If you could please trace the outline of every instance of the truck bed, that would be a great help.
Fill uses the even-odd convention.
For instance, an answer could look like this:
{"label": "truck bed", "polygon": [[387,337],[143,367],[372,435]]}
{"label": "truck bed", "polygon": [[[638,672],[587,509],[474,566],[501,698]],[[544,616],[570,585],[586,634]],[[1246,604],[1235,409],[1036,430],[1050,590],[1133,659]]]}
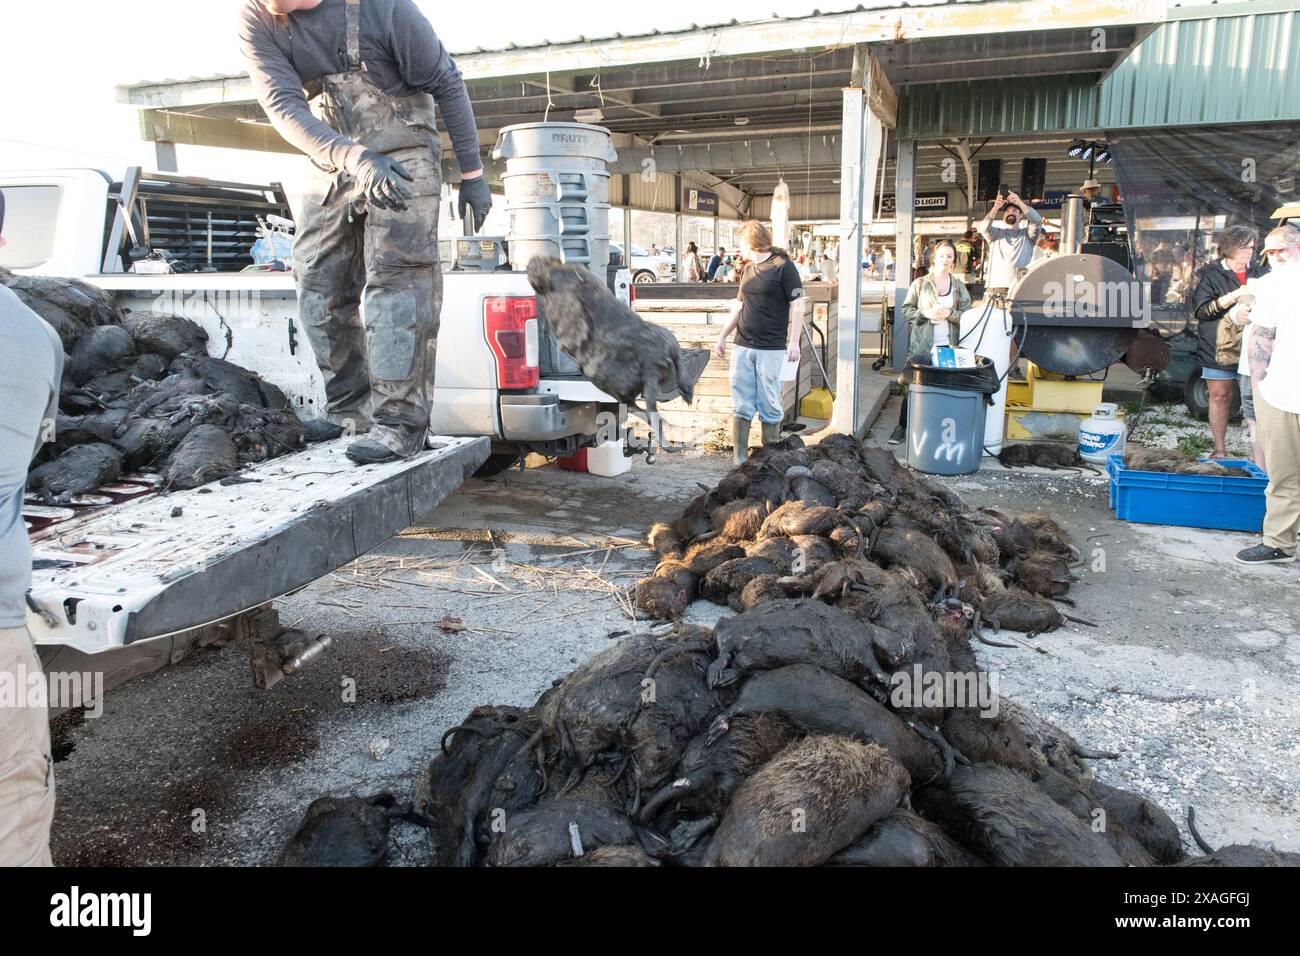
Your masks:
{"label": "truck bed", "polygon": [[33,599],[58,622],[52,627],[40,614],[29,612],[29,625],[38,645],[66,645],[89,654],[206,625],[253,608],[311,582],[371,550],[436,507],[485,461],[491,448],[488,438],[437,438],[438,447],[404,461],[358,468],[343,456],[350,439],[339,439],[245,469],[232,484],[213,483],[194,490],[149,494],[53,527],[33,537]]}

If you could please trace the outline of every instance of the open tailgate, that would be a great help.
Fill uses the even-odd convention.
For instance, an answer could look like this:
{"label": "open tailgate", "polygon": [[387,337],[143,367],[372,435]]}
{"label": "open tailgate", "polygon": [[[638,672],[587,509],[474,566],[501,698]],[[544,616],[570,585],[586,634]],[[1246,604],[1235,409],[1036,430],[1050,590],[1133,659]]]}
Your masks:
{"label": "open tailgate", "polygon": [[33,599],[58,622],[52,627],[42,615],[29,611],[28,623],[37,644],[68,645],[88,654],[209,624],[261,605],[335,570],[386,541],[436,507],[485,461],[491,449],[487,438],[437,438],[438,447],[403,461],[358,468],[343,456],[350,439],[343,438],[250,467],[236,477],[250,481],[140,497],[51,527],[33,538]]}

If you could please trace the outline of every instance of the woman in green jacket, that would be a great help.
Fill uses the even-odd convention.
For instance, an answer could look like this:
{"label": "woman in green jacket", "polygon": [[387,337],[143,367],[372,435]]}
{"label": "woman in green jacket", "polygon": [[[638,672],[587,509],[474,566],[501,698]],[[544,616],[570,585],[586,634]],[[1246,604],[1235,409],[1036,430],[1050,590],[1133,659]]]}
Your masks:
{"label": "woman in green jacket", "polygon": [[[932,250],[930,271],[912,282],[900,311],[909,328],[909,356],[929,365],[931,348],[936,344],[957,346],[960,335],[960,317],[971,305],[971,297],[964,284],[951,272],[956,255],[953,243],[942,239]],[[908,400],[905,392],[901,405],[899,422],[888,440],[892,444],[901,443],[906,433]]]}

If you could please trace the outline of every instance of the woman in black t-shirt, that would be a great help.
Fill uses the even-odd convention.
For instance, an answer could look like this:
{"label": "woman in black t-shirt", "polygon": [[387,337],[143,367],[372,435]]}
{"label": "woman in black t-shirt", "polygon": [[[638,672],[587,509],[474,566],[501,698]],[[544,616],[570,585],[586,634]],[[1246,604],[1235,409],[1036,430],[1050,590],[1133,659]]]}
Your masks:
{"label": "woman in black t-shirt", "polygon": [[737,298],[732,304],[730,318],[720,336],[714,353],[725,358],[728,338],[736,330],[736,341],[730,368],[733,409],[733,447],[737,465],[747,458],[751,422],[756,411],[761,421],[763,445],[777,441],[784,412],[780,372],[785,361],[799,361],[803,318],[803,287],[797,268],[784,250],[774,246],[771,234],[761,222],[750,220],[741,225],[737,236],[744,258],[749,261],[741,274]]}

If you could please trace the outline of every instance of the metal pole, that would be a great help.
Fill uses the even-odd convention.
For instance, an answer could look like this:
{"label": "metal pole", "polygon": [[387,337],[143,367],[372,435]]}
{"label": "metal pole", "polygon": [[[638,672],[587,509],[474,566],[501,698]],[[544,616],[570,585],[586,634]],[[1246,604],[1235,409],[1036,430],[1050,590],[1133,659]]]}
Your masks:
{"label": "metal pole", "polygon": [[908,357],[909,328],[901,315],[901,307],[911,283],[911,268],[915,210],[915,167],[916,141],[912,139],[900,139],[897,144],[895,198],[896,234],[894,317],[892,344],[892,366],[897,372],[905,365]]}
{"label": "metal pole", "polygon": [[837,345],[835,395],[832,423],[834,431],[855,436],[858,423],[859,386],[859,336],[862,286],[862,258],[865,191],[867,187],[866,160],[866,86],[869,73],[869,52],[862,44],[855,46],[851,85],[843,89],[839,265],[836,341]]}

